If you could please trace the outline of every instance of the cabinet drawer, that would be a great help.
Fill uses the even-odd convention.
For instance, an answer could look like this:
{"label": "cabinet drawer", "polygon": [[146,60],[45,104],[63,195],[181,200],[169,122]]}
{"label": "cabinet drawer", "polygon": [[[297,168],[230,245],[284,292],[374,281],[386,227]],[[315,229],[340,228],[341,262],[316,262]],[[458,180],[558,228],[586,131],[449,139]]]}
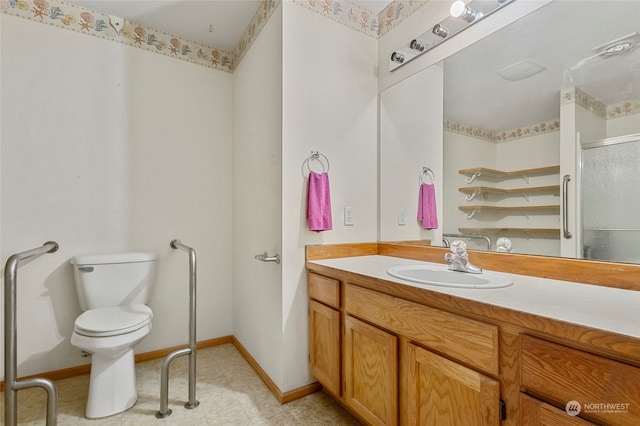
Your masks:
{"label": "cabinet drawer", "polygon": [[345,307],[347,312],[395,333],[404,336],[417,343],[449,356],[480,370],[497,376],[499,368],[498,363],[498,327],[483,323],[454,314],[395,297],[382,294],[352,285],[345,285]]}
{"label": "cabinet drawer", "polygon": [[588,426],[594,424],[578,417],[571,416],[564,410],[562,410],[531,397],[524,394],[520,394],[521,418],[519,424],[523,426]]}
{"label": "cabinet drawer", "polygon": [[545,397],[563,407],[570,401],[575,401],[580,404],[580,416],[598,422],[620,425],[640,425],[640,368],[635,367],[599,356],[525,335],[522,337],[521,356],[521,384],[528,392]]}
{"label": "cabinet drawer", "polygon": [[334,308],[338,309],[340,306],[340,282],[337,280],[319,275],[314,273],[309,273],[308,278],[308,287],[309,297]]}

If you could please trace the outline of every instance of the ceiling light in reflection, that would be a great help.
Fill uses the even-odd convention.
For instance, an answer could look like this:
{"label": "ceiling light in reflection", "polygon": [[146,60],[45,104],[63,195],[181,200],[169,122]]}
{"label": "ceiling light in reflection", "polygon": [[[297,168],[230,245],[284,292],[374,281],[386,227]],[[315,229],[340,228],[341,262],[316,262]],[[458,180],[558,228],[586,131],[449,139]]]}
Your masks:
{"label": "ceiling light in reflection", "polygon": [[437,24],[432,28],[432,32],[440,37],[445,38],[448,36],[449,32],[447,28],[439,24]]}
{"label": "ceiling light in reflection", "polygon": [[482,13],[477,12],[470,8],[465,5],[464,1],[458,0],[453,3],[450,9],[451,16],[455,17],[459,17],[470,23],[481,17],[482,17]]}

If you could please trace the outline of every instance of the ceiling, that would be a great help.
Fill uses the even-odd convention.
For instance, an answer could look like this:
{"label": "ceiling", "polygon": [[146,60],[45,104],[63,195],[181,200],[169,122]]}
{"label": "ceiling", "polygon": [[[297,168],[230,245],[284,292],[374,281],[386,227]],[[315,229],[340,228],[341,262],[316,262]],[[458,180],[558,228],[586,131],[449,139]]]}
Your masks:
{"label": "ceiling", "polygon": [[[68,0],[68,2],[82,6],[86,8],[122,18],[135,23],[226,51],[232,52],[262,2],[261,0]],[[392,0],[351,0],[355,3],[377,14],[389,4]]]}
{"label": "ceiling", "polygon": [[[594,48],[635,32],[640,33],[640,0],[591,0],[587,1],[557,0],[444,60],[445,88],[445,117],[461,123],[494,131],[500,131],[560,118],[560,88],[575,85],[607,105],[624,101],[640,99],[640,36],[634,37],[639,44],[630,51],[606,59],[596,55]],[[543,72],[519,81],[508,81],[498,75],[498,70],[525,59],[531,59],[547,67]]]}

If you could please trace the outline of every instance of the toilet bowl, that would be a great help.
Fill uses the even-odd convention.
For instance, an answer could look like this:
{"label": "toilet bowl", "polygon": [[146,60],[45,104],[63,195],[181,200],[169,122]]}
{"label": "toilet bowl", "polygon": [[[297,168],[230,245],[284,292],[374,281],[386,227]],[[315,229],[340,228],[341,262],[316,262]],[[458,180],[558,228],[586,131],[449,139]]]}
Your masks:
{"label": "toilet bowl", "polygon": [[151,331],[151,310],[145,305],[136,304],[127,306],[86,311],[76,321],[71,344],[92,354],[92,362],[90,378],[90,385],[86,409],[86,418],[99,418],[108,416],[130,409],[137,402],[137,393],[134,362],[134,347]]}
{"label": "toilet bowl", "polygon": [[132,407],[137,402],[137,395],[134,356],[134,348],[151,330],[152,311],[145,303],[150,295],[149,287],[155,282],[155,262],[157,258],[154,254],[137,252],[114,255],[104,255],[76,256],[72,261],[80,303],[84,311],[75,321],[71,344],[92,354],[92,360],[88,398],[85,413],[86,417],[92,419],[105,417],[120,413]]}

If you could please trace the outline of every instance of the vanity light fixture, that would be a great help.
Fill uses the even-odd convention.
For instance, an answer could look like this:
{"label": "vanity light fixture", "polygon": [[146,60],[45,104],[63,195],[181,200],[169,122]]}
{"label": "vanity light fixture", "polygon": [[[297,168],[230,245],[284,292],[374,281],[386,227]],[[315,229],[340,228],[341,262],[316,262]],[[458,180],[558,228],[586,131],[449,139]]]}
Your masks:
{"label": "vanity light fixture", "polygon": [[[393,71],[405,65],[449,39],[453,37],[467,28],[516,0],[478,0],[466,1],[441,0],[453,3],[450,8],[450,14],[440,22],[430,27],[421,34],[411,39],[406,43],[400,47],[395,49],[388,57],[388,62],[389,70]],[[472,7],[467,6],[468,2]]]}
{"label": "vanity light fixture", "polygon": [[445,27],[440,24],[436,24],[432,29],[433,34],[434,34],[442,38],[446,38],[449,34],[449,30]]}
{"label": "vanity light fixture", "polygon": [[474,22],[477,19],[481,18],[484,15],[470,8],[465,5],[464,1],[458,0],[453,3],[450,9],[451,16],[455,17],[459,17],[470,23]]}
{"label": "vanity light fixture", "polygon": [[404,62],[404,55],[398,52],[393,52],[391,56],[391,61],[401,64]]}
{"label": "vanity light fixture", "polygon": [[425,44],[420,41],[416,40],[418,39],[413,39],[410,43],[410,48],[417,51],[422,52],[425,50]]}

